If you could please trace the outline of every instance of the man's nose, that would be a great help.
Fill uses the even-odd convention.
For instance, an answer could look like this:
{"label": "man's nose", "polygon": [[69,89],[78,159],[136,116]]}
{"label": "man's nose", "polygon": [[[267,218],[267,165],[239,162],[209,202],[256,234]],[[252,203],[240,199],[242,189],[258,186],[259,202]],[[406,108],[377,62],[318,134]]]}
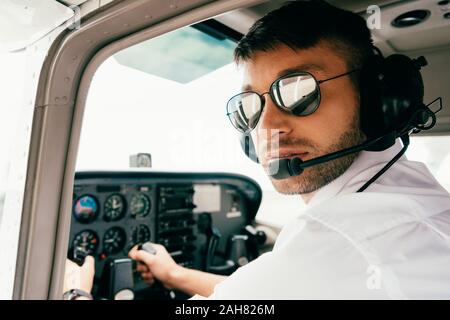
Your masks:
{"label": "man's nose", "polygon": [[292,115],[276,106],[268,93],[265,100],[265,106],[262,112],[261,117],[259,121],[258,129],[267,131],[268,130],[277,131],[279,135],[288,133],[292,131],[291,120]]}

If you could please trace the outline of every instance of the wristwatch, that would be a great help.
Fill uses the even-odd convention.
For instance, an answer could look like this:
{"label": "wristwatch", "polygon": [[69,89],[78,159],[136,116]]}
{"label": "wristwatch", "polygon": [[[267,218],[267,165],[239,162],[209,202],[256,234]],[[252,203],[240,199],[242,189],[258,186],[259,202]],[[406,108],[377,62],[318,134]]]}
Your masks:
{"label": "wristwatch", "polygon": [[63,300],[75,300],[79,297],[85,297],[89,299],[89,300],[93,300],[93,296],[89,293],[79,289],[71,289],[63,294]]}

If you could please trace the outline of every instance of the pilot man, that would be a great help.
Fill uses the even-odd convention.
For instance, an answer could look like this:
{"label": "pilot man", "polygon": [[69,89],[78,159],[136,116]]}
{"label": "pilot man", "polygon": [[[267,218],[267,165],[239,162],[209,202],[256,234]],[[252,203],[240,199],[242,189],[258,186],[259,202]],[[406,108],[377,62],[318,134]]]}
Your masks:
{"label": "pilot man", "polygon": [[[414,130],[426,129],[425,120],[436,120],[423,103],[423,88],[417,62],[403,57],[382,58],[373,45],[366,21],[358,15],[319,1],[297,1],[288,3],[258,20],[237,45],[234,54],[236,64],[244,72],[242,92],[232,97],[227,105],[227,115],[241,136],[248,155],[265,167],[276,190],[283,194],[299,194],[308,206],[296,218],[282,229],[272,251],[264,254],[227,277],[185,268],[176,264],[163,246],[155,244],[156,255],[132,248],[129,257],[140,262],[138,270],[150,286],[157,278],[165,287],[178,289],[195,296],[218,299],[450,299],[450,195],[431,174],[424,164],[408,160],[403,154],[409,142],[408,135]],[[64,291],[75,288],[89,292],[92,287],[94,260],[89,258],[81,268],[68,261]]]}

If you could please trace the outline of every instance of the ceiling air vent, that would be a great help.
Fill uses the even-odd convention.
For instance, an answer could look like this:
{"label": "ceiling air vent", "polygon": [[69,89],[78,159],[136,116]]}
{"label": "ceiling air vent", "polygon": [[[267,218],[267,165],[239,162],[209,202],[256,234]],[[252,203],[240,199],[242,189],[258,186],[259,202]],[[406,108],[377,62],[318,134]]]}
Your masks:
{"label": "ceiling air vent", "polygon": [[408,27],[416,25],[424,21],[429,17],[430,13],[430,11],[426,10],[414,10],[402,14],[398,16],[392,21],[392,25],[395,27],[400,28]]}

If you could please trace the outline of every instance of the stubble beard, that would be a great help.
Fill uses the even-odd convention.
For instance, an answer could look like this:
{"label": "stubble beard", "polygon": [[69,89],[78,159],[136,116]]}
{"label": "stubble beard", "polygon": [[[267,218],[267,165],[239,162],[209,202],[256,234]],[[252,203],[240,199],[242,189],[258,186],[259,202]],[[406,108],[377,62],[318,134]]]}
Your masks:
{"label": "stubble beard", "polygon": [[[271,182],[277,191],[283,194],[289,195],[300,194],[306,194],[314,192],[333,181],[344,173],[348,169],[358,156],[360,152],[358,152],[327,162],[305,169],[303,173],[297,176],[279,180],[271,178]],[[359,117],[352,122],[353,126],[347,131],[342,134],[335,143],[325,150],[320,151],[320,155],[324,155],[356,145],[365,141],[365,137],[359,127]]]}

